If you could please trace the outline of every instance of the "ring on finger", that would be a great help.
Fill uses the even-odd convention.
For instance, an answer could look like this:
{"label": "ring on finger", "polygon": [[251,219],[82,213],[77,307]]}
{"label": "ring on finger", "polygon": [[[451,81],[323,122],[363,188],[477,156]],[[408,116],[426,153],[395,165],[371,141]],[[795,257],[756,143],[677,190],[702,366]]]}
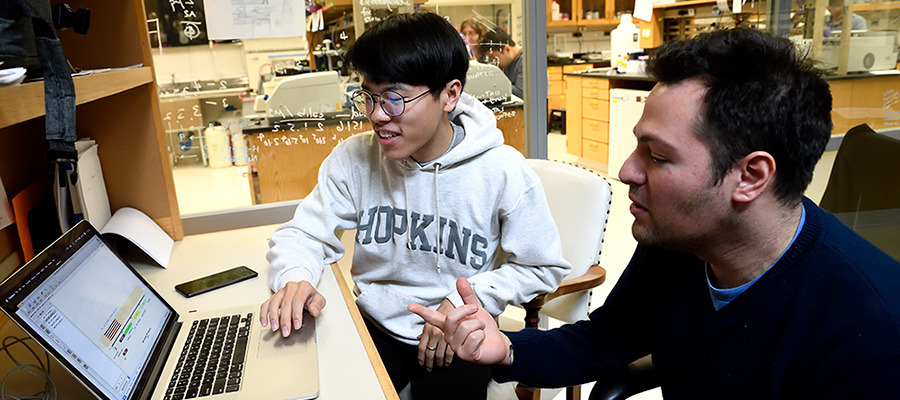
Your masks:
{"label": "ring on finger", "polygon": [[427,347],[426,345],[427,350],[432,351],[436,351],[436,347]]}

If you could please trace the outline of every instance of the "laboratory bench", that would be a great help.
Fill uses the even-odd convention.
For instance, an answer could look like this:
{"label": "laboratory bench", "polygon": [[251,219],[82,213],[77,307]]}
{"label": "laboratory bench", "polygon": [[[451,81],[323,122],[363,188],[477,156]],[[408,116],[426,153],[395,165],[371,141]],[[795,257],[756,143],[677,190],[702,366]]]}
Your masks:
{"label": "laboratory bench", "polygon": [[[319,167],[335,146],[352,135],[372,130],[371,124],[361,113],[348,111],[340,111],[269,118],[263,116],[258,118],[248,117],[248,125],[242,128],[248,143],[250,188],[253,204],[257,204],[302,199],[316,186]],[[505,143],[524,153],[524,120],[523,105],[520,101],[489,106],[497,117],[497,126],[503,133]]]}
{"label": "laboratory bench", "polygon": [[[632,94],[640,96],[641,91],[649,91],[656,82],[645,74],[629,73],[621,74],[611,72],[610,67],[563,73],[566,119],[567,152],[601,169],[605,169],[612,176],[616,176],[619,168],[635,146],[631,129],[639,116],[642,106],[634,107],[629,112],[617,112],[617,107],[624,107],[624,99],[613,95],[617,89],[633,90]],[[843,134],[852,127],[864,123],[876,130],[900,126],[900,71],[890,70],[825,77],[831,88],[833,98],[832,117],[834,125],[832,134]]]}

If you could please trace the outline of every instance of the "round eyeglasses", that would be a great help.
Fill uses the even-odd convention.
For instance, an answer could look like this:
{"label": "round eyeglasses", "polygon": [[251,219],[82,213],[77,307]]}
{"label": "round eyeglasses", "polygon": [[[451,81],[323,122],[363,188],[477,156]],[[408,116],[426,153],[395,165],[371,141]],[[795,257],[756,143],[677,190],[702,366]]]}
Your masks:
{"label": "round eyeglasses", "polygon": [[[405,110],[405,105],[422,97],[427,94],[433,91],[429,90],[414,97],[407,99],[400,94],[394,91],[385,91],[376,96],[380,99],[381,109],[388,115],[394,117],[400,116]],[[351,100],[355,108],[360,112],[369,115],[374,111],[375,101],[376,95],[363,90],[357,90],[351,96]]]}

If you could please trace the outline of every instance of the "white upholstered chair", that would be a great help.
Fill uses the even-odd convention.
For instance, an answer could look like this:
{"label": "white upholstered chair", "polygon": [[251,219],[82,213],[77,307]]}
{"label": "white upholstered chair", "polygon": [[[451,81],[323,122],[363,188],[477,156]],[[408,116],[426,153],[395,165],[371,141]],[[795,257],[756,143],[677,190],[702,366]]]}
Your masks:
{"label": "white upholstered chair", "polygon": [[[529,158],[528,163],[541,179],[551,213],[560,233],[564,258],[572,265],[573,269],[555,292],[540,295],[530,302],[523,305],[526,311],[526,327],[539,328],[540,313],[567,323],[586,319],[590,310],[591,289],[604,282],[606,271],[598,264],[611,204],[611,186],[604,178],[584,168],[561,162]],[[567,389],[567,399],[580,399],[580,387],[571,387]],[[533,398],[535,394],[520,386],[517,390],[519,398]]]}
{"label": "white upholstered chair", "polygon": [[[526,312],[526,327],[538,328],[541,314],[569,323],[587,318],[590,308],[590,289],[604,283],[606,272],[599,264],[600,255],[611,203],[611,187],[604,178],[584,168],[561,162],[529,158],[528,163],[541,180],[554,221],[560,233],[564,258],[572,264],[573,269],[556,291],[540,295],[528,303],[522,305]],[[503,400],[516,396],[520,399],[539,397],[539,391],[520,386],[514,389],[516,393],[509,393],[514,388],[493,383],[489,389],[488,400]],[[567,399],[580,399],[580,387],[571,387],[567,389]],[[409,399],[408,388],[400,390],[400,399]]]}

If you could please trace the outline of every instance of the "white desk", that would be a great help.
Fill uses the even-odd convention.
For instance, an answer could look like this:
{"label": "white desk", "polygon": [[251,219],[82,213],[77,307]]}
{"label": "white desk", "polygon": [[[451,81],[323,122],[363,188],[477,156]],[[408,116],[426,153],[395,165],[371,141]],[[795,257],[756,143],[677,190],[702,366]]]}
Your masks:
{"label": "white desk", "polygon": [[[273,225],[189,236],[175,243],[168,269],[145,265],[134,265],[144,278],[181,314],[196,310],[210,310],[248,303],[260,304],[272,294],[267,283],[268,263],[265,258],[269,236],[277,226]],[[320,399],[329,400],[364,399],[393,400],[398,399],[380,359],[362,322],[344,278],[335,274],[341,274],[340,269],[335,266],[325,269],[318,288],[328,302],[317,320],[317,338],[319,349]],[[174,288],[176,284],[239,265],[244,265],[258,272],[259,277],[188,299],[177,293]],[[62,398],[77,399],[90,399],[90,394],[80,386],[54,362],[54,378],[61,387]],[[19,336],[25,335],[11,322],[3,326],[0,332],[11,331]]]}
{"label": "white desk", "polygon": [[[271,294],[267,281],[268,263],[265,258],[268,247],[268,238],[277,226],[271,225],[236,230],[189,236],[175,243],[168,269],[142,265],[135,266],[146,280],[181,313],[199,309],[213,309],[248,303],[262,304]],[[317,338],[319,349],[320,399],[393,399],[397,398],[369,336],[358,316],[358,311],[352,300],[347,305],[342,288],[349,297],[344,278],[336,279],[337,268],[326,268],[317,289],[326,297],[327,304],[317,319]],[[259,277],[188,299],[177,293],[173,287],[179,283],[243,264],[258,272]],[[379,375],[388,386],[383,390]],[[357,326],[362,326],[362,336]]]}

